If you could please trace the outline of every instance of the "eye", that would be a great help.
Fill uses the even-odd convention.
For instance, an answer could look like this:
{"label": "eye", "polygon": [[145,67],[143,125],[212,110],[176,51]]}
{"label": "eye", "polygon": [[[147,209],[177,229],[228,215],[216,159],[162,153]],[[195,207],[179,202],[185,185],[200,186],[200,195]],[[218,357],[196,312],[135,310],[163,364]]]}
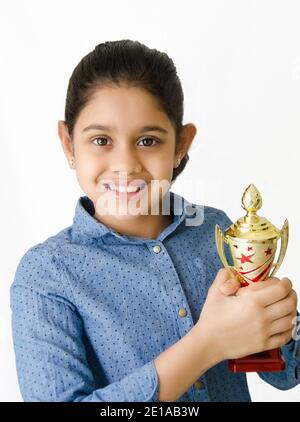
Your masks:
{"label": "eye", "polygon": [[[147,137],[148,138],[144,138],[139,142],[148,141],[153,141],[157,144],[160,142],[158,141],[157,140],[153,138]],[[146,147],[151,146],[154,144],[150,145],[149,144],[145,145],[145,144],[141,146],[146,146]]]}
{"label": "eye", "polygon": [[[152,144],[151,143],[151,142],[155,142],[155,145],[159,143],[159,141],[153,138],[149,137],[145,138],[138,142],[141,142],[148,141],[146,144],[145,144],[141,146],[149,147],[154,145]],[[107,141],[107,138],[102,136],[100,137],[95,138],[92,142],[93,143],[97,146],[106,146],[107,144],[108,143],[102,144],[104,143],[99,143],[98,140],[103,140]],[[150,144],[149,145],[149,140],[150,142]]]}
{"label": "eye", "polygon": [[98,146],[106,146],[106,144],[102,145],[104,144],[99,144],[98,142],[94,143],[94,141],[98,141],[99,139],[103,140],[103,139],[107,141],[107,138],[103,137],[98,137],[96,138],[91,142]]}

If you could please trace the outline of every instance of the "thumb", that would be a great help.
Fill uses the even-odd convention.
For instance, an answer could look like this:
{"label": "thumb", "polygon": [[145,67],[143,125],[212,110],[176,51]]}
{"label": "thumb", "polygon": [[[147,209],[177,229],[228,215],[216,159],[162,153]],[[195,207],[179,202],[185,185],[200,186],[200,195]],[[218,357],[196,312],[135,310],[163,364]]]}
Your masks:
{"label": "thumb", "polygon": [[220,268],[210,288],[211,290],[219,292],[220,287],[225,283],[230,280],[232,276],[231,275],[229,271],[225,268]]}
{"label": "thumb", "polygon": [[[220,291],[225,295],[232,295],[236,293],[241,287],[241,285],[237,277],[232,276],[232,271],[236,276],[237,274],[236,270],[232,267],[230,271],[224,268],[225,269],[222,269],[222,273],[218,274],[220,277],[217,276],[218,280],[219,281],[215,284],[218,284],[219,290]],[[227,272],[227,277],[223,272],[223,270]]]}

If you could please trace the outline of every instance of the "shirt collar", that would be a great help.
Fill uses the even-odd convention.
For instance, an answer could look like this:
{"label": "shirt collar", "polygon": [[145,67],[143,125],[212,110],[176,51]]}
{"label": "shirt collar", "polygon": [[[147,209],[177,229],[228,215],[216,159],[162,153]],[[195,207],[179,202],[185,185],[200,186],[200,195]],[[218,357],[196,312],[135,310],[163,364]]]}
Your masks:
{"label": "shirt collar", "polygon": [[171,233],[184,221],[186,217],[190,218],[195,212],[195,204],[193,204],[181,196],[169,190],[170,198],[170,211],[173,218],[173,222],[159,234],[156,240],[132,236],[122,235],[98,220],[94,217],[95,211],[94,204],[88,196],[81,196],[77,201],[72,227],[73,235],[80,234],[94,239],[98,239],[109,235],[114,236],[121,240],[126,241],[141,243],[152,241],[162,241],[165,237]]}

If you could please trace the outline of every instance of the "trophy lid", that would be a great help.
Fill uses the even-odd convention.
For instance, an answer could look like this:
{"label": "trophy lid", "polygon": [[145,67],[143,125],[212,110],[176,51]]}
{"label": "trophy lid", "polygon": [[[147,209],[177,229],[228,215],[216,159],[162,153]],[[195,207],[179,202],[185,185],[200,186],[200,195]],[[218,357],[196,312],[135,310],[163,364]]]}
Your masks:
{"label": "trophy lid", "polygon": [[242,206],[247,212],[245,216],[240,218],[227,229],[224,236],[229,236],[233,238],[238,238],[248,240],[262,241],[274,238],[279,238],[281,233],[278,229],[265,218],[257,215],[256,212],[262,207],[262,198],[257,188],[251,183],[244,192],[241,200]]}

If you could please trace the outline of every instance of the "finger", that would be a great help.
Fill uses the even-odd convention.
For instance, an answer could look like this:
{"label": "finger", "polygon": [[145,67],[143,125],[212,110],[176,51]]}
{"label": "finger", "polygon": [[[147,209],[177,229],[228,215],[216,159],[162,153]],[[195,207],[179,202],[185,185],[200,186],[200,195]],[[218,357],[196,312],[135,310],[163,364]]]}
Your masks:
{"label": "finger", "polygon": [[295,324],[294,325],[294,321],[295,313],[293,312],[288,315],[282,318],[280,318],[272,322],[269,330],[269,334],[270,336],[284,332],[289,330],[293,328]]}
{"label": "finger", "polygon": [[297,305],[297,295],[296,293],[293,289],[288,295],[287,297],[270,305],[269,305],[265,308],[266,312],[266,315],[268,319],[273,321],[279,318],[286,316],[291,313],[296,313]]}
{"label": "finger", "polygon": [[240,282],[236,279],[230,279],[221,284],[220,286],[220,290],[223,294],[227,295],[231,295],[236,294],[236,293],[241,287],[241,286]]}
{"label": "finger", "polygon": [[257,282],[254,282],[245,287],[237,292],[238,295],[244,295],[250,293],[248,292],[257,291],[271,286],[274,285],[281,281],[278,278],[274,277]]}
{"label": "finger", "polygon": [[270,305],[287,297],[291,291],[293,287],[291,281],[287,278],[282,278],[279,282],[253,292],[253,295],[255,295],[256,299],[262,306],[266,306]]}
{"label": "finger", "polygon": [[231,275],[229,271],[225,268],[220,268],[215,278],[215,283],[219,284],[220,285],[222,284],[231,278]]}
{"label": "finger", "polygon": [[214,280],[214,281],[210,287],[210,294],[215,294],[215,293],[219,294],[220,293],[219,289],[222,284],[223,284],[232,277],[232,276],[229,271],[225,268],[221,268],[218,272]]}
{"label": "finger", "polygon": [[277,334],[274,335],[270,337],[269,338],[267,342],[267,348],[263,350],[270,350],[276,348],[281,347],[287,344],[293,337],[292,338],[293,333],[293,329],[288,329],[287,331]]}

